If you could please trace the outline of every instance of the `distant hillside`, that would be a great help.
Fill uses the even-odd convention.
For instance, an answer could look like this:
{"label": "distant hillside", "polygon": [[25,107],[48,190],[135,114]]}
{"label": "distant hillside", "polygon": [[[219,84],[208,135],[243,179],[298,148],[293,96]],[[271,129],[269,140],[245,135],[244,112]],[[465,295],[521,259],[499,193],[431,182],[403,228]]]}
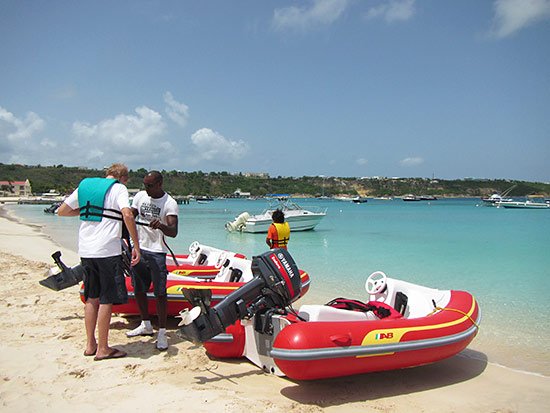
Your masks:
{"label": "distant hillside", "polygon": [[[366,179],[347,177],[250,177],[239,174],[231,174],[227,172],[213,172],[207,173],[200,171],[192,172],[162,171],[164,175],[164,188],[173,195],[197,195],[230,196],[238,189],[244,192],[250,192],[252,196],[262,196],[272,193],[285,193],[301,196],[320,196],[349,195],[374,196],[400,196],[410,193],[418,195],[453,196],[479,197],[502,191],[516,184],[510,195],[515,197],[538,194],[550,197],[550,184],[544,183],[504,180],[487,180],[477,179],[449,180],[418,178],[374,178]],[[34,193],[39,194],[53,189],[63,193],[70,193],[84,177],[103,176],[103,171],[76,167],[56,166],[48,166],[8,165],[0,163],[0,181],[29,179]],[[144,168],[130,171],[129,188],[141,188],[143,178],[147,172]]]}

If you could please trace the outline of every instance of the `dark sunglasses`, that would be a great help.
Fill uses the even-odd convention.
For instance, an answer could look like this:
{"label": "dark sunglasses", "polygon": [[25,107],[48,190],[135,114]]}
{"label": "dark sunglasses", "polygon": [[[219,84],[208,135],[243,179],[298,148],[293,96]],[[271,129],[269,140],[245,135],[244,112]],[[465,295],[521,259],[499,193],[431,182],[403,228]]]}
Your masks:
{"label": "dark sunglasses", "polygon": [[158,182],[153,182],[155,183],[145,183],[143,184],[145,188],[152,188],[158,185]]}

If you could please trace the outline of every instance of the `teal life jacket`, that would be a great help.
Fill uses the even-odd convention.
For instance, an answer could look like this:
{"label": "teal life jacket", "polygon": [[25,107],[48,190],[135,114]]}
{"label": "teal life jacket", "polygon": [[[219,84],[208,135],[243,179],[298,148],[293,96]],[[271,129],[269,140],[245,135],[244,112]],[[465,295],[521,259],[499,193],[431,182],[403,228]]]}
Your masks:
{"label": "teal life jacket", "polygon": [[[78,197],[80,213],[80,219],[86,221],[93,221],[100,222],[103,217],[109,218],[117,220],[122,220],[122,213],[117,210],[104,208],[105,197],[107,192],[114,184],[118,182],[116,179],[95,177],[93,178],[86,178],[81,181],[78,188]],[[106,215],[104,211],[107,211],[112,214]]]}

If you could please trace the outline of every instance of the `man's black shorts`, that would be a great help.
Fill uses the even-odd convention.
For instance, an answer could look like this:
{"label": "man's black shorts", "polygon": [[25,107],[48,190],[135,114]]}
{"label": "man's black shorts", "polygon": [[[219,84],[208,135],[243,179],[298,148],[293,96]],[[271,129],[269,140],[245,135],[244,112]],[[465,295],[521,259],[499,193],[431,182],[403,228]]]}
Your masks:
{"label": "man's black shorts", "polygon": [[144,293],[148,292],[152,282],[154,289],[154,293],[155,297],[167,295],[166,289],[167,277],[168,272],[166,266],[166,253],[159,253],[142,250],[140,262],[132,268],[132,284],[136,293]]}
{"label": "man's black shorts", "polygon": [[85,270],[84,285],[84,295],[86,300],[89,298],[99,298],[100,304],[123,304],[127,302],[128,297],[122,263],[122,258],[120,254],[116,256],[101,258],[81,258],[81,263]]}

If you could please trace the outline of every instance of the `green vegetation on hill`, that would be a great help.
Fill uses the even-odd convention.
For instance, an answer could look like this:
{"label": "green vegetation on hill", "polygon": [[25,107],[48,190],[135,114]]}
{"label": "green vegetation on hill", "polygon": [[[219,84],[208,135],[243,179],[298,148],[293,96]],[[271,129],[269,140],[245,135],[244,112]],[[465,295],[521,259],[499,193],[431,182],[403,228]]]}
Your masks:
{"label": "green vegetation on hill", "polygon": [[[524,181],[472,179],[456,180],[435,180],[423,178],[369,178],[305,176],[301,177],[253,177],[225,172],[201,172],[162,171],[164,176],[164,187],[170,194],[183,196],[190,195],[231,196],[238,188],[243,192],[250,192],[252,196],[261,196],[272,193],[284,193],[309,196],[357,195],[366,196],[399,196],[410,193],[420,195],[480,197],[503,191],[516,184],[510,196],[522,196],[538,194],[550,197],[550,184]],[[0,163],[0,181],[10,180],[15,181],[29,179],[34,193],[39,194],[53,189],[63,193],[70,193],[84,177],[104,176],[104,171],[77,167],[55,166],[45,166],[9,165]],[[143,176],[148,172],[144,169],[130,170],[129,188],[141,188]]]}

